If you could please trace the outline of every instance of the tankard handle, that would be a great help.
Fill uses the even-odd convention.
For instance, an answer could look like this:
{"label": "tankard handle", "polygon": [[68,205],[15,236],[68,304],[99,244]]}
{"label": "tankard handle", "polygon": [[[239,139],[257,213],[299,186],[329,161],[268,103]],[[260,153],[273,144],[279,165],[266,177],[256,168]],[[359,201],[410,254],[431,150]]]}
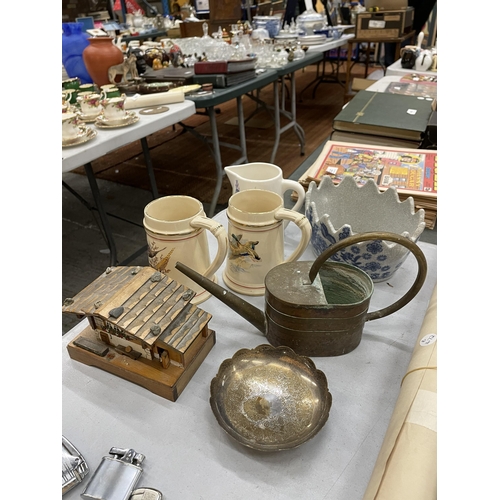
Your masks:
{"label": "tankard handle", "polygon": [[203,272],[203,276],[211,278],[220,267],[225,260],[228,252],[228,237],[223,225],[205,216],[196,216],[190,223],[191,226],[195,228],[202,228],[211,232],[215,237],[218,243],[217,254],[207,269]]}
{"label": "tankard handle", "polygon": [[295,191],[297,194],[297,200],[295,204],[290,210],[299,211],[304,203],[305,197],[305,191],[303,186],[297,181],[292,180],[288,179],[284,179],[282,182],[282,199],[286,191],[291,190]]}
{"label": "tankard handle", "polygon": [[312,229],[309,221],[305,215],[290,209],[279,208],[274,215],[274,219],[279,220],[290,221],[297,225],[301,232],[301,238],[297,246],[291,255],[283,261],[283,263],[296,261],[301,257],[308,245],[311,239]]}
{"label": "tankard handle", "polygon": [[351,245],[364,241],[371,240],[378,240],[391,241],[402,245],[410,250],[416,258],[418,265],[418,272],[414,283],[405,295],[391,305],[379,310],[367,314],[366,321],[381,318],[389,315],[402,308],[413,299],[423,286],[427,272],[427,262],[425,256],[420,248],[412,241],[396,233],[384,232],[367,232],[348,237],[331,246],[321,253],[314,262],[309,272],[309,277],[312,284],[321,267],[326,261],[330,257],[340,250]]}

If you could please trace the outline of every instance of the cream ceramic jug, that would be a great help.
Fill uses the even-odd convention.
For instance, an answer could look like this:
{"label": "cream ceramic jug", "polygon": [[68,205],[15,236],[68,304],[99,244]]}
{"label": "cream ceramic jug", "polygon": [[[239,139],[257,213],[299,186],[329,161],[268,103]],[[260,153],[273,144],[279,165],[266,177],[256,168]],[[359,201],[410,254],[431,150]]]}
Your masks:
{"label": "cream ceramic jug", "polygon": [[[223,275],[224,282],[232,290],[245,295],[263,295],[265,291],[265,276],[274,267],[285,262],[294,262],[303,254],[311,238],[311,226],[306,216],[295,211],[283,208],[283,201],[280,195],[274,192],[256,189],[252,189],[236,193],[229,199],[227,211],[228,226],[227,233],[229,240],[229,251]],[[301,237],[291,255],[285,261],[284,254],[284,220],[293,222],[298,226],[301,232]]]}
{"label": "cream ceramic jug", "polygon": [[305,197],[305,190],[299,182],[287,179],[283,179],[283,174],[281,168],[276,165],[262,162],[256,162],[245,164],[225,167],[225,171],[231,184],[233,194],[249,189],[258,189],[270,191],[278,194],[283,198],[285,192],[289,190],[294,190],[298,196],[298,200],[292,208],[292,210],[299,211],[303,204]]}
{"label": "cream ceramic jug", "polygon": [[[178,260],[195,269],[210,280],[216,281],[215,272],[220,268],[226,257],[228,249],[228,237],[223,225],[207,217],[200,201],[192,197],[180,196],[167,196],[153,200],[145,207],[143,223],[147,237],[149,265],[154,268],[166,274],[177,282],[186,286],[197,293],[190,303],[198,304],[209,298],[210,294],[175,268],[175,264]],[[206,230],[213,234],[217,241],[217,253],[211,262]]]}

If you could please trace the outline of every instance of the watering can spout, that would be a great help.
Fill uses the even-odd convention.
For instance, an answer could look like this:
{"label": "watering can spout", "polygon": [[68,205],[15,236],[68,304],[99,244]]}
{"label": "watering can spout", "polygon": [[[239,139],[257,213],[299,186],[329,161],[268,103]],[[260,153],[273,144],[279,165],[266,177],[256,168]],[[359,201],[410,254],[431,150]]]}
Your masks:
{"label": "watering can spout", "polygon": [[206,290],[236,312],[265,335],[267,332],[267,327],[266,318],[264,312],[242,299],[238,296],[222,287],[185,265],[178,261],[175,265],[177,269]]}

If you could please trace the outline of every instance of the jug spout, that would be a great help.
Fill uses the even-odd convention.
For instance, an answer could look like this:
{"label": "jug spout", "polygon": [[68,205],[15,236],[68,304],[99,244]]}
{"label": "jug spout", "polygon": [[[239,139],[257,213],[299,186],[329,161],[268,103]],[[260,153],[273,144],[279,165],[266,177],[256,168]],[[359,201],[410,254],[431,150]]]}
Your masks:
{"label": "jug spout", "polygon": [[220,300],[254,326],[265,335],[267,334],[267,327],[265,313],[242,299],[238,296],[215,283],[182,263],[179,261],[174,265],[177,269],[214,296]]}
{"label": "jug spout", "polygon": [[230,182],[231,186],[233,189],[233,193],[239,191],[239,184],[238,179],[239,179],[243,178],[237,173],[237,170],[241,169],[241,165],[236,165],[232,166],[229,166],[224,168],[224,170]]}

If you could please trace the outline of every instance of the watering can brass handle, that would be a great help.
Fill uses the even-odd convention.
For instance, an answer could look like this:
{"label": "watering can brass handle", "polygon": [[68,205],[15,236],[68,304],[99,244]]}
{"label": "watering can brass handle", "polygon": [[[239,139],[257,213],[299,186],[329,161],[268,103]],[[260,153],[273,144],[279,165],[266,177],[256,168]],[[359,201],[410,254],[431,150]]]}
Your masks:
{"label": "watering can brass handle", "polygon": [[319,255],[311,267],[309,274],[310,281],[313,282],[317,275],[321,267],[327,259],[340,250],[351,245],[364,241],[373,240],[378,240],[391,241],[402,245],[410,250],[416,258],[418,265],[418,272],[414,283],[405,295],[391,305],[377,311],[372,312],[367,314],[366,321],[381,318],[389,315],[402,308],[413,299],[423,286],[427,272],[427,262],[425,256],[420,248],[412,241],[396,233],[384,232],[367,232],[345,238],[327,249]]}

